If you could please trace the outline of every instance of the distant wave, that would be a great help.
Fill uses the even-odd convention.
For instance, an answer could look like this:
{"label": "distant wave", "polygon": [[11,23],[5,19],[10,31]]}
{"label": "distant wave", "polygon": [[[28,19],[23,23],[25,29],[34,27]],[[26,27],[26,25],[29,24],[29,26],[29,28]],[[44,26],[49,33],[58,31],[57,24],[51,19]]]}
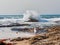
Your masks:
{"label": "distant wave", "polygon": [[0,22],[3,21],[1,22],[5,21],[3,22],[9,22],[13,21],[14,22],[23,21],[24,22],[29,21],[33,22],[32,21],[45,22],[49,22],[54,21],[52,22],[56,21],[60,21],[60,15],[39,15],[39,13],[35,11],[29,10],[26,11],[26,12],[21,15],[0,15]]}
{"label": "distant wave", "polygon": [[60,15],[40,15],[40,19],[41,17],[43,21],[44,20],[51,22],[54,21],[52,22],[56,21],[60,21]]}
{"label": "distant wave", "polygon": [[23,15],[0,15],[0,19],[16,19],[23,18]]}
{"label": "distant wave", "polygon": [[38,15],[40,14],[35,11],[29,10],[27,10],[26,13],[22,14],[24,15],[24,18],[22,18],[26,21],[30,20],[31,18],[37,20],[39,21],[37,22],[51,22],[54,21],[52,22],[56,21],[60,21],[60,15],[54,14],[56,15]]}

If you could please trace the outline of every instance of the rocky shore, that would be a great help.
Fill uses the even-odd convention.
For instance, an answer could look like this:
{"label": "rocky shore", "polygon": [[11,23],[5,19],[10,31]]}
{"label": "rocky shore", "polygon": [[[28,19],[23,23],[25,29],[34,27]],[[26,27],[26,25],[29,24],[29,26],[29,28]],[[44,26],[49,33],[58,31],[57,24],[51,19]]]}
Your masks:
{"label": "rocky shore", "polygon": [[[19,37],[15,39],[10,40],[10,42],[11,42],[15,43],[13,45],[60,45],[60,25],[55,25],[57,26],[53,26],[45,28],[46,31],[47,29],[47,32],[45,33],[40,34],[36,34],[36,36],[29,38],[19,38]],[[13,44],[9,44],[11,45]],[[1,43],[0,42],[0,44],[1,44]]]}
{"label": "rocky shore", "polygon": [[12,24],[4,25],[1,24],[0,27],[9,27],[20,26],[30,26],[30,24],[24,24],[14,23],[10,23]]}
{"label": "rocky shore", "polygon": [[[46,28],[48,32],[46,34],[40,35],[40,37],[39,36],[36,39],[31,40],[31,45],[60,45],[60,25],[59,26],[51,26],[52,27]],[[33,41],[33,40],[36,40],[36,41]],[[39,38],[40,38],[40,39]],[[32,41],[33,41],[33,42]]]}

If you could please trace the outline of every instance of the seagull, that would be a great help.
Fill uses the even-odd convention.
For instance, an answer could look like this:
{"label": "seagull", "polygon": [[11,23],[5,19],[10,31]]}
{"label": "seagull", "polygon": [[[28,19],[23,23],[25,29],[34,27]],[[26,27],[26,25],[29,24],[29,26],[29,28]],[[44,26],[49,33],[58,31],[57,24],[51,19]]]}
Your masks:
{"label": "seagull", "polygon": [[35,27],[34,29],[34,33],[36,33],[37,32]]}

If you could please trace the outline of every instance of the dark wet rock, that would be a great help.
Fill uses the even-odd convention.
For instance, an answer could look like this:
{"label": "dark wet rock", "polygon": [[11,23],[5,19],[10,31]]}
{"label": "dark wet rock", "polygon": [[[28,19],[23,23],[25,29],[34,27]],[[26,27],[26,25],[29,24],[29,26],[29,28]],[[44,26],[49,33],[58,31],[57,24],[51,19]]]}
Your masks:
{"label": "dark wet rock", "polygon": [[12,23],[8,25],[0,25],[0,27],[8,27],[19,26],[30,26],[30,24],[22,24],[16,23]]}
{"label": "dark wet rock", "polygon": [[27,32],[33,32],[33,28],[13,28],[10,30],[15,31]]}
{"label": "dark wet rock", "polygon": [[[34,33],[34,28],[13,28],[10,30],[15,31],[25,32]],[[47,31],[47,30],[37,27],[36,28],[36,34],[46,33]]]}
{"label": "dark wet rock", "polygon": [[36,19],[30,18],[31,19],[26,22],[40,22]]}
{"label": "dark wet rock", "polygon": [[0,45],[7,45],[3,42],[0,42]]}

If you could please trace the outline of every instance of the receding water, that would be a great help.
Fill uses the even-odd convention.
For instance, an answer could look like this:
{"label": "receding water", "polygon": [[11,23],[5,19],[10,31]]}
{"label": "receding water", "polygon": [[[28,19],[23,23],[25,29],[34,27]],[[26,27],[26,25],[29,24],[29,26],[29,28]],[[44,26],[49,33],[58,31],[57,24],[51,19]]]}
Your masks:
{"label": "receding water", "polygon": [[[36,34],[26,32],[22,32],[16,31],[11,31],[11,27],[6,28],[8,27],[2,28],[4,27],[0,28],[0,39],[7,39],[11,38],[11,39],[19,37],[23,38],[24,37],[28,38],[29,37],[34,36]],[[17,32],[18,32],[18,33],[17,34]]]}

